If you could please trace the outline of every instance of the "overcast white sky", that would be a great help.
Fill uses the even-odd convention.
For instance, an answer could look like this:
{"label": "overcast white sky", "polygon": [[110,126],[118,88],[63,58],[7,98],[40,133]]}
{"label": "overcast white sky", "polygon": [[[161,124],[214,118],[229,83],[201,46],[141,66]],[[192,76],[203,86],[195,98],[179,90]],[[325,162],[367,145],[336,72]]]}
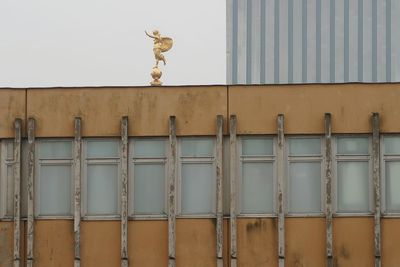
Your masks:
{"label": "overcast white sky", "polygon": [[163,73],[162,81],[167,85],[204,84],[226,84],[226,7],[225,0],[60,0],[0,0],[0,87],[82,86],[133,85],[147,85],[151,79],[150,72],[154,62],[151,39],[145,36],[144,30],[159,29],[162,35],[168,36],[174,39],[174,48],[165,54],[167,65],[162,67]]}

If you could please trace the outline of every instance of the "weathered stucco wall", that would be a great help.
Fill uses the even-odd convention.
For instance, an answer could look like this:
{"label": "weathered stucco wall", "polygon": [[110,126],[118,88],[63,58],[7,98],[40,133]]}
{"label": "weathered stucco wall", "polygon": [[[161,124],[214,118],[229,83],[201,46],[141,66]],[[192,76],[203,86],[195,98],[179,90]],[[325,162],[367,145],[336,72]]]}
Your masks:
{"label": "weathered stucco wall", "polygon": [[36,89],[28,91],[27,113],[28,117],[34,117],[37,121],[37,137],[73,136],[73,118],[79,115],[82,119],[82,136],[120,136],[120,121],[122,116],[129,115],[129,136],[168,136],[168,120],[170,115],[175,115],[177,123],[177,135],[214,135],[216,131],[216,115],[227,115],[227,88],[222,86],[214,87],[183,87],[161,88],[120,88],[54,89]]}
{"label": "weathered stucco wall", "polygon": [[333,249],[335,266],[340,267],[351,267],[356,266],[373,267],[375,262],[374,251],[374,219],[371,217],[360,217],[356,218],[333,218]]}
{"label": "weathered stucco wall", "polygon": [[0,222],[0,266],[3,267],[9,267],[13,266],[13,222]]}
{"label": "weathered stucco wall", "polygon": [[326,227],[325,218],[286,218],[285,222],[286,254],[286,259],[285,266],[295,267],[299,266],[316,267],[322,267],[326,265]]}
{"label": "weathered stucco wall", "polygon": [[279,113],[285,114],[285,134],[315,134],[324,132],[324,113],[328,112],[332,113],[332,133],[371,133],[370,118],[372,112],[379,112],[381,119],[381,132],[400,132],[400,108],[398,104],[400,97],[400,84],[318,84],[314,85],[282,85],[260,86],[229,86],[229,113],[237,115],[238,134],[276,134],[276,118]]}
{"label": "weathered stucco wall", "polygon": [[277,219],[273,218],[238,218],[237,223],[237,256],[238,266],[245,267],[278,266],[278,240]]}
{"label": "weathered stucco wall", "polygon": [[35,224],[35,245],[34,249],[35,261],[35,265],[39,266],[58,267],[69,267],[74,265],[74,245],[73,224],[73,220],[37,220]]}
{"label": "weathered stucco wall", "polygon": [[8,89],[1,89],[0,92],[0,138],[13,138],[15,134],[14,133],[14,122],[16,118],[20,118],[24,120],[25,118],[26,94],[26,90],[20,89],[14,89],[16,90]]}
{"label": "weathered stucco wall", "polygon": [[120,221],[81,221],[81,257],[82,267],[101,267],[120,266],[120,244],[121,228]]}
{"label": "weathered stucco wall", "polygon": [[387,267],[385,266],[391,267],[400,266],[400,252],[399,254],[400,246],[400,218],[386,218],[382,220],[382,266]]}

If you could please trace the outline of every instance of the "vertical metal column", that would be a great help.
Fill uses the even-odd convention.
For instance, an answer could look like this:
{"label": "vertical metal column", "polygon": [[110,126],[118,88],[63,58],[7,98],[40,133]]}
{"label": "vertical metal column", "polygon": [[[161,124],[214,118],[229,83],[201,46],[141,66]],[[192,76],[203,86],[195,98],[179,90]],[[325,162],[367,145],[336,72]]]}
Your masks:
{"label": "vertical metal column", "polygon": [[216,124],[217,128],[216,139],[216,176],[217,190],[216,195],[217,193],[216,213],[217,217],[216,221],[216,241],[217,267],[223,267],[223,155],[222,157],[223,151],[223,116],[218,114]]}
{"label": "vertical metal column", "polygon": [[17,118],[14,124],[15,136],[13,150],[13,157],[14,163],[13,167],[14,187],[14,200],[13,204],[14,208],[14,267],[20,267],[21,258],[20,253],[20,227],[21,193],[21,137],[22,119]]}
{"label": "vertical metal column", "polygon": [[176,215],[175,196],[176,188],[175,184],[176,180],[176,156],[177,151],[176,130],[176,120],[175,116],[170,116],[169,121],[169,144],[168,169],[168,184],[169,182],[168,191],[168,254],[169,258],[168,267],[175,267],[175,225]]}
{"label": "vertical metal column", "polygon": [[28,121],[28,206],[28,215],[27,238],[27,267],[32,267],[34,259],[34,191],[35,169],[35,128],[36,124],[34,118],[29,118]]}
{"label": "vertical metal column", "polygon": [[381,180],[380,173],[380,121],[378,113],[372,113],[372,129],[373,133],[372,140],[372,158],[373,172],[374,194],[375,207],[374,222],[374,232],[375,256],[375,267],[381,267],[381,209],[380,200],[381,202],[380,185]]}
{"label": "vertical metal column", "polygon": [[236,115],[230,115],[230,122],[229,126],[230,130],[230,267],[237,267],[237,236],[236,215],[236,171],[237,149],[236,137],[237,129],[237,120]]}
{"label": "vertical metal column", "polygon": [[285,205],[284,182],[284,174],[285,170],[284,163],[284,153],[285,149],[284,130],[284,115],[279,113],[277,120],[278,149],[277,150],[277,167],[278,187],[277,185],[278,191],[278,247],[279,267],[285,267]]}
{"label": "vertical metal column", "polygon": [[80,233],[81,211],[81,118],[76,117],[74,121],[74,152],[73,156],[74,176],[74,267],[80,267]]}
{"label": "vertical metal column", "polygon": [[128,117],[126,116],[121,119],[121,150],[120,148],[121,154],[121,178],[122,182],[121,207],[121,267],[128,267]]}
{"label": "vertical metal column", "polygon": [[327,264],[328,267],[333,267],[333,243],[332,222],[332,197],[331,199],[332,193],[332,155],[331,122],[331,113],[325,113],[325,184],[326,196],[325,200],[326,212],[326,242]]}

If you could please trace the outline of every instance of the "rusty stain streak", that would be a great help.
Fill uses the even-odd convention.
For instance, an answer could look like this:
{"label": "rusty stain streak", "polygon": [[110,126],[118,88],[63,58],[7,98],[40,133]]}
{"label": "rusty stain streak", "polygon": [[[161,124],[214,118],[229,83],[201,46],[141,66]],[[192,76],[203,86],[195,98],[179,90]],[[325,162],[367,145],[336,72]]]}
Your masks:
{"label": "rusty stain streak", "polygon": [[217,267],[223,267],[223,165],[222,167],[223,161],[223,156],[222,158],[223,150],[223,116],[218,114],[216,123],[217,128],[216,145],[216,164],[217,194],[216,213],[217,217],[216,228],[216,240],[217,242],[216,247],[217,263]]}
{"label": "rusty stain streak", "polygon": [[120,142],[121,147],[120,152],[121,150],[121,180],[122,184],[121,205],[121,267],[128,267],[128,117],[126,116],[121,119],[121,144]]}
{"label": "rusty stain streak", "polygon": [[27,238],[27,267],[32,267],[34,259],[34,182],[35,176],[34,178],[35,173],[34,169],[35,161],[35,128],[36,124],[34,118],[29,118],[28,121],[28,215]]}
{"label": "rusty stain streak", "polygon": [[237,148],[236,140],[237,126],[237,120],[236,115],[231,115],[230,118],[230,126],[229,124],[230,130],[230,259],[230,267],[236,267],[237,261],[237,237],[236,214],[236,170]]}
{"label": "rusty stain streak", "polygon": [[74,174],[74,259],[74,267],[80,267],[80,233],[81,211],[81,118],[77,117],[74,121],[74,154],[73,158]]}
{"label": "rusty stain streak", "polygon": [[372,157],[373,171],[374,195],[375,206],[374,221],[374,233],[375,255],[375,267],[381,267],[381,208],[380,203],[381,199],[380,190],[380,184],[381,180],[380,173],[380,153],[379,149],[380,141],[380,128],[379,113],[372,113],[372,129],[373,133],[372,140]]}
{"label": "rusty stain streak", "polygon": [[13,168],[14,184],[14,204],[13,202],[14,208],[14,267],[19,267],[21,258],[20,253],[20,217],[21,205],[20,201],[21,197],[21,134],[22,120],[19,118],[17,118],[14,124],[15,134],[13,154],[14,162]]}
{"label": "rusty stain streak", "polygon": [[176,131],[176,120],[175,116],[170,116],[169,121],[169,145],[170,143],[168,162],[169,162],[168,169],[168,181],[169,185],[168,194],[168,255],[169,259],[168,264],[169,267],[175,267],[175,225],[176,221],[175,200],[175,192],[176,170],[176,154],[177,150]]}
{"label": "rusty stain streak", "polygon": [[277,132],[278,138],[277,161],[277,175],[278,181],[277,185],[278,195],[278,246],[279,266],[282,267],[285,265],[285,213],[284,209],[285,205],[284,192],[284,149],[285,145],[284,134],[284,114],[279,114],[277,118]]}
{"label": "rusty stain streak", "polygon": [[325,128],[325,183],[326,197],[325,201],[326,201],[325,205],[326,209],[326,242],[327,264],[328,267],[333,267],[333,244],[332,221],[332,197],[331,199],[332,193],[332,142],[331,137],[332,133],[331,128],[332,130],[331,123],[331,113],[325,113],[325,122],[324,120]]}

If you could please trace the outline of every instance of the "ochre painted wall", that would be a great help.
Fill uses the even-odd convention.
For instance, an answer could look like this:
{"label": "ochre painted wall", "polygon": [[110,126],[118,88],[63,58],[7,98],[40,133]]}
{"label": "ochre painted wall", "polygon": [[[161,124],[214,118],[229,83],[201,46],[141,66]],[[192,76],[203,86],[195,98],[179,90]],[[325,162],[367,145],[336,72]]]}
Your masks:
{"label": "ochre painted wall", "polygon": [[35,264],[36,266],[57,267],[69,267],[74,265],[74,243],[73,224],[73,220],[36,220],[35,225],[35,241],[34,250]]}
{"label": "ochre painted wall", "polygon": [[13,231],[14,227],[13,226],[13,222],[0,222],[0,267],[9,267],[13,266]]}
{"label": "ochre painted wall", "polygon": [[382,267],[396,267],[400,266],[400,218],[383,218],[381,227],[382,231],[382,245],[381,249],[382,253]]}
{"label": "ochre painted wall", "polygon": [[158,267],[168,266],[168,220],[156,220],[150,221],[146,220],[140,221],[129,221],[128,226],[128,253],[130,266],[139,266],[147,267],[160,266]]}
{"label": "ochre painted wall", "polygon": [[0,89],[0,138],[13,138],[15,134],[14,133],[14,122],[16,118],[25,119],[26,94],[26,90],[20,89]]}
{"label": "ochre painted wall", "polygon": [[81,267],[103,267],[120,266],[120,252],[121,244],[120,246],[121,226],[120,221],[114,220],[116,221],[81,221]]}
{"label": "ochre painted wall", "polygon": [[326,264],[326,227],[325,218],[291,218],[287,217],[285,220],[286,259],[285,266],[292,267],[304,266],[311,267],[324,267]]}
{"label": "ochre painted wall", "polygon": [[368,267],[374,267],[374,219],[371,217],[355,217],[353,218],[333,218],[333,243],[334,263],[336,267],[353,267],[357,266]]}
{"label": "ochre painted wall", "polygon": [[177,135],[216,135],[216,115],[227,115],[227,88],[222,86],[214,87],[183,87],[161,88],[130,88],[42,89],[28,90],[27,115],[37,120],[37,137],[73,136],[73,125],[74,117],[78,116],[82,117],[82,126],[83,136],[120,136],[120,121],[122,116],[129,116],[129,136],[168,136],[168,120],[171,115],[177,116]]}
{"label": "ochre painted wall", "polygon": [[249,267],[278,266],[278,241],[277,218],[237,218],[237,256],[238,266],[243,267]]}
{"label": "ochre painted wall", "polygon": [[188,266],[195,267],[201,267],[205,266],[210,267],[216,266],[216,240],[215,219],[176,219],[176,263],[177,267],[184,267]]}
{"label": "ochre painted wall", "polygon": [[332,133],[371,133],[370,119],[372,112],[379,112],[381,117],[381,132],[400,132],[400,107],[398,103],[400,98],[400,84],[318,84],[314,85],[281,85],[259,86],[229,86],[229,113],[237,115],[238,128],[238,134],[276,134],[276,116],[281,113],[285,115],[285,134],[315,134],[324,132],[324,113],[328,112],[332,113]]}

